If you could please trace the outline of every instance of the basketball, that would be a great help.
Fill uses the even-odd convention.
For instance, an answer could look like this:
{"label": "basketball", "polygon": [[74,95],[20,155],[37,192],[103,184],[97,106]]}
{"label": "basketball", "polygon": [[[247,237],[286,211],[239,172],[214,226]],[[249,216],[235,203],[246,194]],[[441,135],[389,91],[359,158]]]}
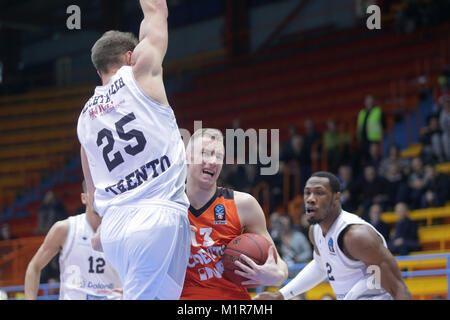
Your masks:
{"label": "basketball", "polygon": [[[239,285],[244,281],[248,280],[248,279],[234,273],[234,269],[240,269],[234,263],[237,259],[244,264],[247,263],[238,257],[243,254],[249,257],[258,265],[263,265],[266,261],[268,257],[268,251],[271,244],[267,239],[260,235],[251,233],[246,233],[241,235],[240,235],[229,242],[224,252],[223,258],[224,271],[223,276],[228,280]],[[248,285],[247,288],[257,287],[257,285]],[[275,255],[275,261],[277,261],[277,256]]]}

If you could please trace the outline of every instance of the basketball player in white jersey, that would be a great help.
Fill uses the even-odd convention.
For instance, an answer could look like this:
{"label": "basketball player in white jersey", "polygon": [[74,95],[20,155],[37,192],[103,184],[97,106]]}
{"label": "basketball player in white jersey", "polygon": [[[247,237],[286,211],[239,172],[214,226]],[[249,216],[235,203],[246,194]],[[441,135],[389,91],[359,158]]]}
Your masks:
{"label": "basketball player in white jersey", "polygon": [[293,279],[276,293],[264,292],[258,295],[253,299],[260,300],[278,300],[289,299],[307,291],[319,284],[327,278],[338,300],[385,300],[398,299],[407,300],[412,299],[410,292],[404,283],[398,266],[393,256],[386,247],[385,239],[369,224],[355,215],[342,210],[340,200],[340,182],[333,174],[326,172],[317,172],[307,181],[304,191],[304,200],[308,221],[311,225],[309,232],[309,237],[314,246],[314,259]]}
{"label": "basketball player in white jersey", "polygon": [[115,31],[108,31],[93,45],[91,59],[102,81],[102,86],[96,87],[94,94],[85,105],[79,117],[77,131],[81,147],[81,160],[89,194],[93,195],[95,209],[102,218],[101,229],[101,242],[105,256],[117,271],[123,283],[123,298],[128,300],[143,299],[178,299],[181,293],[189,255],[189,222],[187,216],[189,204],[184,191],[186,172],[184,146],[172,108],[168,104],[163,81],[162,64],[168,45],[167,17],[168,13],[166,0],[140,0],[144,16],[140,29],[138,43],[132,34]]}
{"label": "basketball player in white jersey", "polygon": [[103,254],[92,249],[90,242],[100,224],[101,220],[92,207],[92,202],[88,201],[84,181],[83,183],[83,193],[81,193],[81,201],[86,207],[86,213],[80,214],[55,223],[48,232],[43,243],[28,265],[25,278],[25,298],[35,300],[37,297],[41,271],[58,252],[60,253],[59,259],[60,269],[60,289],[59,300],[93,300],[104,299],[113,300],[120,299],[121,282],[116,272],[106,260]]}

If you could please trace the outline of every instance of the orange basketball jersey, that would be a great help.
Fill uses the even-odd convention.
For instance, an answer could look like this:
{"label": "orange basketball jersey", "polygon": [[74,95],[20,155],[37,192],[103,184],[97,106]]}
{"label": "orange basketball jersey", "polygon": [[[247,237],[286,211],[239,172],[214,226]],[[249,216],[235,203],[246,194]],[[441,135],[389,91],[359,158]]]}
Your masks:
{"label": "orange basketball jersey", "polygon": [[242,230],[234,199],[233,190],[224,188],[217,188],[216,193],[204,207],[198,210],[194,209],[191,205],[189,209],[189,216],[190,224],[197,228],[197,232],[191,231],[191,252],[182,293],[181,299],[190,300],[247,300],[252,299],[245,288],[234,283],[222,277],[224,267],[221,259],[227,244],[234,238],[240,235]]}

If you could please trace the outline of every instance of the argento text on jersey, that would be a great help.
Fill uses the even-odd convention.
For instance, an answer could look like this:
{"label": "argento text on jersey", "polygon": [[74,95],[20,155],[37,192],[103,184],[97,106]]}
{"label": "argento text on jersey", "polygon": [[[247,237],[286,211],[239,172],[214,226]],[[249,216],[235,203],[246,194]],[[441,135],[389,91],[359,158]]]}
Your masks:
{"label": "argento text on jersey", "polygon": [[[121,194],[125,192],[136,188],[146,181],[150,178],[153,179],[157,177],[162,173],[166,171],[171,165],[169,158],[165,155],[159,159],[155,159],[143,165],[138,169],[125,176],[125,177],[119,180],[116,184],[106,187],[104,191],[111,193],[115,195]],[[151,177],[148,176],[151,175]]]}

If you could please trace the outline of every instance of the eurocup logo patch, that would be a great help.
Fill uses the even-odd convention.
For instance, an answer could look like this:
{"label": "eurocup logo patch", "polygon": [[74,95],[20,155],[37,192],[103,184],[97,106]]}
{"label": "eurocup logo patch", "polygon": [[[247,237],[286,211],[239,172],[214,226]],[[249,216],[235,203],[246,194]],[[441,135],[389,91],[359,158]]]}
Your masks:
{"label": "eurocup logo patch", "polygon": [[328,245],[330,253],[335,253],[334,247],[333,244],[333,240],[331,237],[328,242]]}
{"label": "eurocup logo patch", "polygon": [[225,207],[221,204],[219,204],[214,207],[214,220],[215,218],[214,224],[227,224],[226,220],[226,216]]}

